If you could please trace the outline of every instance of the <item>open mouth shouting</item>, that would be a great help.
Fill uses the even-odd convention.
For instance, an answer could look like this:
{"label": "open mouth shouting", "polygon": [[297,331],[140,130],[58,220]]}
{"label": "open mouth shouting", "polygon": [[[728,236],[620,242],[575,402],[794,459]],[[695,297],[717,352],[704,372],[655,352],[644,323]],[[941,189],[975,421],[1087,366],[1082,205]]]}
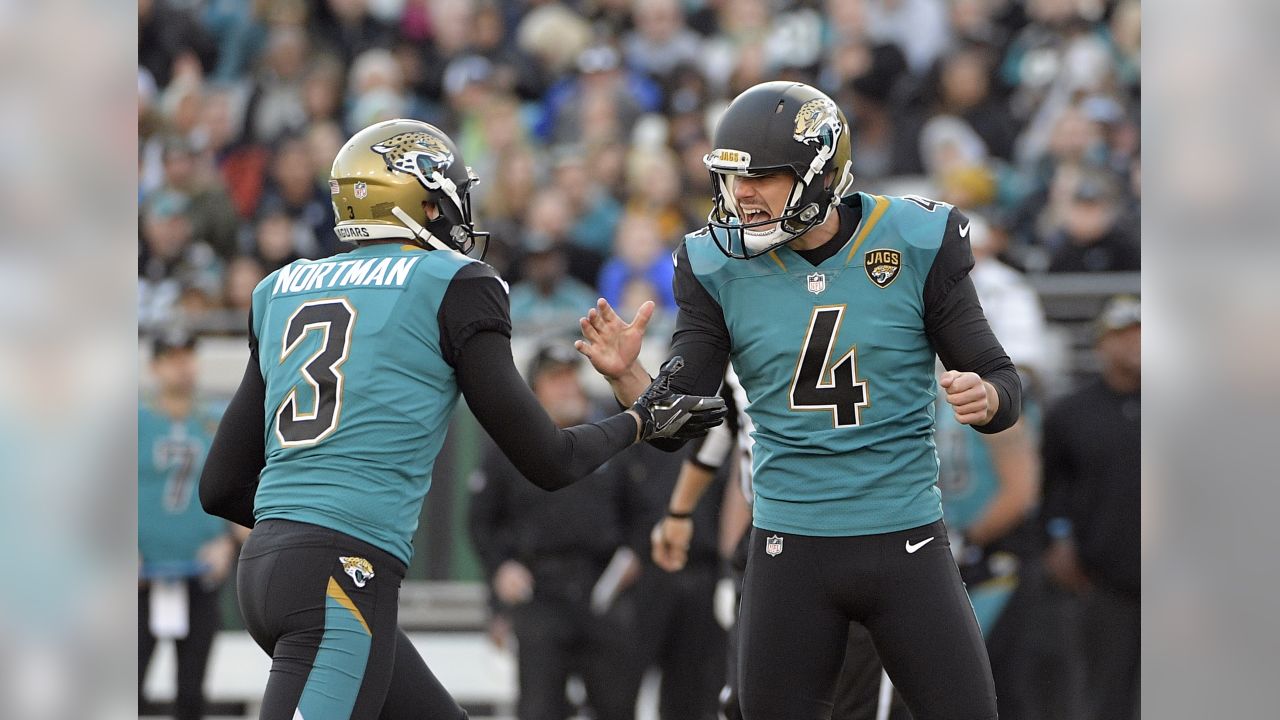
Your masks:
{"label": "open mouth shouting", "polygon": [[[771,214],[766,208],[756,207],[744,207],[742,210],[743,223],[748,225],[762,222],[766,222],[772,218]],[[767,232],[772,229],[772,223],[771,225],[754,227],[748,229],[749,232],[760,233]]]}

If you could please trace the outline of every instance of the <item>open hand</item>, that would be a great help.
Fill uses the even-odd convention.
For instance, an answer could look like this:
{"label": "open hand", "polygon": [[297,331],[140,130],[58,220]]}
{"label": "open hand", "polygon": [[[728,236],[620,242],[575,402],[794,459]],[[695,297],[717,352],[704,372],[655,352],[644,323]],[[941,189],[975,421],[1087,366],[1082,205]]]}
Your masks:
{"label": "open hand", "polygon": [[579,320],[584,340],[575,341],[575,348],[589,360],[596,371],[609,380],[616,380],[622,377],[637,360],[647,326],[655,310],[655,304],[651,301],[644,302],[638,309],[632,323],[627,323],[617,314],[606,300],[601,298],[585,317]]}

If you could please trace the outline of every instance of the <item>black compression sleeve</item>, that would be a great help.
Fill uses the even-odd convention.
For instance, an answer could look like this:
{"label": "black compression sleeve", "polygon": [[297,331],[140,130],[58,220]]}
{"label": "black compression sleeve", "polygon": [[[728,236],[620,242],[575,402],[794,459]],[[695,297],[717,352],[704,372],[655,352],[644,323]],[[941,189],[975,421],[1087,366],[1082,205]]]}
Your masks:
{"label": "black compression sleeve", "polygon": [[673,293],[679,307],[670,350],[670,356],[681,355],[685,360],[684,368],[672,378],[671,388],[678,393],[710,396],[715,394],[720,386],[729,358],[731,343],[722,308],[695,277],[690,265],[687,248],[682,244],[674,254],[675,270],[673,281]]}
{"label": "black compression sleeve", "polygon": [[1012,426],[1019,417],[1021,402],[1021,384],[1014,366],[992,331],[983,311],[969,274],[974,262],[968,239],[969,220],[958,210],[953,209],[948,220],[943,240],[926,280],[924,289],[925,329],[933,347],[946,368],[976,373],[995,387],[999,397],[999,409],[988,423],[973,428],[981,433],[995,433]]}
{"label": "black compression sleeve", "polygon": [[256,343],[251,343],[250,357],[241,382],[219,424],[202,472],[199,488],[200,503],[206,512],[247,527],[254,526],[253,508],[259,475],[265,464],[265,386],[259,367]]}
{"label": "black compression sleeve", "polygon": [[[678,309],[669,356],[683,356],[684,368],[672,378],[671,385],[673,392],[706,396],[715,395],[719,387],[729,360],[731,342],[722,309],[697,279],[692,271],[686,246],[682,243],[673,256],[675,268],[672,284]],[[649,440],[651,445],[667,452],[673,452],[684,446],[685,441],[670,439]]]}
{"label": "black compression sleeve", "polygon": [[451,366],[457,367],[457,353],[475,333],[483,331],[494,331],[510,337],[511,331],[508,296],[506,286],[491,266],[478,262],[464,265],[452,278],[441,301],[437,316],[440,329],[440,341],[442,357]]}
{"label": "black compression sleeve", "polygon": [[585,476],[614,455],[634,443],[638,426],[633,415],[621,413],[599,422],[560,429],[555,426],[516,369],[508,337],[497,331],[482,331],[473,334],[459,350],[455,370],[460,391],[479,422],[524,477],[540,487],[550,490],[562,488]]}

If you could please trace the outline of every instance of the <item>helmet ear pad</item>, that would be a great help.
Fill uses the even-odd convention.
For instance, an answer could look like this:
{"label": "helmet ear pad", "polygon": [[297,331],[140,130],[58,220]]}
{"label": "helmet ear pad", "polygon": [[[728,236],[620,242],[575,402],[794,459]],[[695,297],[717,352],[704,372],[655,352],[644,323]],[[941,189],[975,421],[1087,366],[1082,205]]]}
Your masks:
{"label": "helmet ear pad", "polygon": [[[461,230],[470,224],[465,212],[443,190],[430,193],[426,202],[433,201],[437,210],[435,217],[427,219],[423,224],[433,235],[466,254],[470,238],[467,232],[455,232],[455,228]],[[460,198],[467,198],[470,182],[468,181],[459,186],[457,192]]]}

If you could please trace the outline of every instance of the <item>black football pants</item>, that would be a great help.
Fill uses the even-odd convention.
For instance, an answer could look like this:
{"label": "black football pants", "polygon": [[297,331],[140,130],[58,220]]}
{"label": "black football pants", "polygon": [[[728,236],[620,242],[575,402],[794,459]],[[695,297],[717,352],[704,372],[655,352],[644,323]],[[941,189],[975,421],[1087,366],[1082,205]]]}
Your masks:
{"label": "black football pants", "polygon": [[[406,566],[384,551],[344,534],[312,525],[281,520],[266,520],[256,526],[242,549],[238,571],[239,604],[251,636],[273,659],[261,711],[260,720],[462,720],[466,715],[430,671],[406,635],[397,627],[398,595]],[[358,570],[368,566],[373,575]]]}
{"label": "black football pants", "polygon": [[865,625],[888,673],[916,720],[991,720],[997,717],[995,694],[987,651],[950,549],[944,524],[940,521],[919,528],[877,535],[849,537],[812,537],[753,528],[740,614],[739,659],[741,707],[745,720],[824,720],[832,715],[832,697],[845,653],[850,621]]}

